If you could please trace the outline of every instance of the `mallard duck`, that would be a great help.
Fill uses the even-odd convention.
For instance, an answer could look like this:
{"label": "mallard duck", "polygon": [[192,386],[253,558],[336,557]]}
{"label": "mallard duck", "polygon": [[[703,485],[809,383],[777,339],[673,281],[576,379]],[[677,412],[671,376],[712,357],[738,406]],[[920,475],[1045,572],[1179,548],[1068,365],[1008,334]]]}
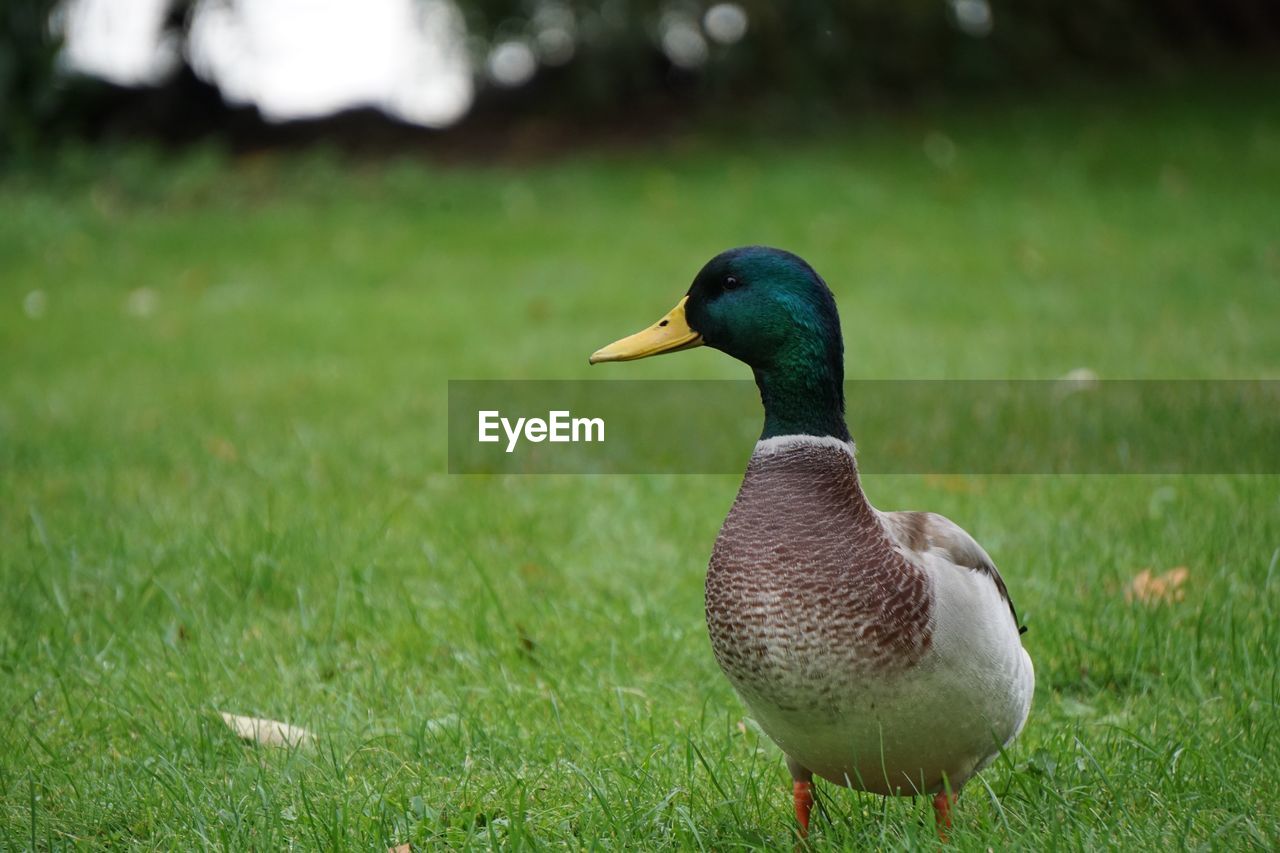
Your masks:
{"label": "mallard duck", "polygon": [[990,557],[968,533],[942,515],[924,512],[882,512],[871,505],[860,484],[853,443],[846,424],[843,389],[843,341],[834,297],[823,279],[800,256],[764,246],[726,250],[705,264],[680,302],[654,325],[594,352],[590,363],[630,360],[707,345],[750,365],[764,406],[764,426],[735,499],[711,552],[705,587],[706,618],[712,647],[719,665],[761,728],[782,749],[793,780],[794,807],[801,834],[808,833],[815,775],[836,784],[884,795],[931,795],[939,832],[944,837],[959,790],[1017,736],[1029,715],[1035,675],[1006,586]]}

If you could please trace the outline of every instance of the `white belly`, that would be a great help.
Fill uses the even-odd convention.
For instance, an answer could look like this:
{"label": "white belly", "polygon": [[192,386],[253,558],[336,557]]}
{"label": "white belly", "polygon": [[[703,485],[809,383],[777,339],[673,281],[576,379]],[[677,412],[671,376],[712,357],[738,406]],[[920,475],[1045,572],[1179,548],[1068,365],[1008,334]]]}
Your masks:
{"label": "white belly", "polygon": [[845,688],[823,708],[784,709],[743,691],[743,698],[761,727],[790,757],[819,776],[839,784],[883,794],[933,793],[947,786],[956,791],[1018,734],[1028,715],[1034,683],[1034,671],[1006,605],[987,576],[925,556],[923,566],[929,574],[934,595],[932,646],[922,659],[910,668],[881,675],[869,675],[854,683],[838,678]]}

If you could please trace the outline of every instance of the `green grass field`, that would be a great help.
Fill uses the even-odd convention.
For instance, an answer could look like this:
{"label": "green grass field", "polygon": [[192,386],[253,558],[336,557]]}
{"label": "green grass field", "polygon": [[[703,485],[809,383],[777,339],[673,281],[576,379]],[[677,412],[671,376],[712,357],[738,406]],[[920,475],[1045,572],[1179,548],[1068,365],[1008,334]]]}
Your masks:
{"label": "green grass field", "polygon": [[[725,131],[522,167],[189,154],[172,163],[138,152],[68,155],[61,170],[0,180],[0,848],[278,848],[493,847],[788,849],[794,841],[789,779],[778,751],[755,729],[713,662],[701,616],[705,562],[737,477],[464,477],[444,475],[447,378],[745,377],[747,369],[710,350],[588,370],[586,355],[665,312],[707,258],[727,246],[762,241],[804,254],[833,285],[842,310],[851,378],[1054,377],[1083,366],[1105,377],[1280,377],[1280,121],[1274,77],[887,117],[822,135]],[[1280,846],[1280,627],[1280,477],[868,477],[866,489],[881,508],[936,509],[970,529],[999,563],[1026,623],[1039,684],[1022,739],[961,797],[953,849],[1275,849]],[[816,847],[937,848],[927,802],[886,800],[822,786]],[[314,749],[248,747],[223,726],[219,710],[286,720],[318,734]],[[1154,607],[1125,602],[1124,588],[1137,571],[1187,566],[1186,600]]]}

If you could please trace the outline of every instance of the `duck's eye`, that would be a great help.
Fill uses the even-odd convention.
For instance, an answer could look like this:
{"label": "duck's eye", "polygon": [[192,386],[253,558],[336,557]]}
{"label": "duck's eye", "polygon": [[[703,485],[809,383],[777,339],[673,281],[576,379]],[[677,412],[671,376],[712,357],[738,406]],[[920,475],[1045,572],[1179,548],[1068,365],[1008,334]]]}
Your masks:
{"label": "duck's eye", "polygon": [[740,281],[734,276],[726,276],[724,280],[723,285],[726,290],[731,290],[740,286]]}

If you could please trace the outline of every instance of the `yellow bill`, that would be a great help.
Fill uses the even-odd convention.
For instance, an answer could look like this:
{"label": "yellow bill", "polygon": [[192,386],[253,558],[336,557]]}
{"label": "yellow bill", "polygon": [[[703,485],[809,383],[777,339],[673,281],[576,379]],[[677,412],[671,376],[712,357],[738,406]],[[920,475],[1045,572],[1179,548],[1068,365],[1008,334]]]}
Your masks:
{"label": "yellow bill", "polygon": [[614,342],[592,354],[589,360],[591,364],[614,361],[626,361],[639,359],[659,354],[691,348],[703,345],[701,335],[689,327],[685,314],[685,307],[688,297],[686,296],[658,322],[642,331]]}

